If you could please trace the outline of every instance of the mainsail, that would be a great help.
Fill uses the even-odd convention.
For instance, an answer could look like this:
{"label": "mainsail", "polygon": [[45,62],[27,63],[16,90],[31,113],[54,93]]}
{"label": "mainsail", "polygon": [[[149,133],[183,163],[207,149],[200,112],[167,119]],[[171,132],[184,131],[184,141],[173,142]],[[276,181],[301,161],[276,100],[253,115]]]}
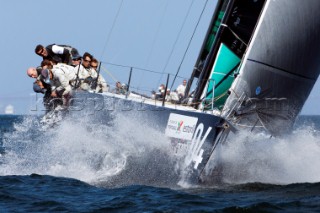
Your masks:
{"label": "mainsail", "polygon": [[273,135],[280,135],[289,131],[292,127],[296,117],[301,110],[318,77],[320,70],[320,44],[319,40],[320,34],[320,19],[318,13],[320,9],[320,1],[314,0],[282,0],[280,1],[267,1],[264,11],[241,68],[240,72],[231,89],[231,93],[227,101],[223,111],[223,115],[239,127],[248,127],[252,129],[263,128],[267,130]]}

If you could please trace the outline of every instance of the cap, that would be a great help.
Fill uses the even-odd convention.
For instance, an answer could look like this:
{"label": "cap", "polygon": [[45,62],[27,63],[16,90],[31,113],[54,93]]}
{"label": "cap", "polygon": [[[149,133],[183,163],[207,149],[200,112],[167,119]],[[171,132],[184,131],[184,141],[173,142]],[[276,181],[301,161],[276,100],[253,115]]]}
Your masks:
{"label": "cap", "polygon": [[72,60],[75,60],[83,57],[78,53],[78,49],[77,51],[72,52],[71,56],[72,54]]}
{"label": "cap", "polygon": [[47,84],[50,84],[51,80],[50,82],[50,71],[47,69],[45,69],[41,71],[42,80]]}
{"label": "cap", "polygon": [[81,59],[82,57],[82,56],[78,54],[79,55],[74,55],[72,56],[72,60]]}
{"label": "cap", "polygon": [[79,53],[77,49],[74,48],[71,50],[72,60],[74,60],[82,58],[82,57]]}

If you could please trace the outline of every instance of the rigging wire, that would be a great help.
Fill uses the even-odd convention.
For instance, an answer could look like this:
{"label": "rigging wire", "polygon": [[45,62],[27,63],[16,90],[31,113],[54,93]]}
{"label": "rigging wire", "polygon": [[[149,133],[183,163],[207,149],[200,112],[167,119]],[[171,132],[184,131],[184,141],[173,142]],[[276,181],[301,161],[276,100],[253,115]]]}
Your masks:
{"label": "rigging wire", "polygon": [[[101,63],[110,65],[124,68],[126,69],[139,70],[146,72],[162,75],[163,74],[167,74],[172,75],[174,74],[159,72],[153,70],[137,67],[125,65],[112,63],[101,61]],[[130,88],[132,89],[136,89],[137,91],[150,92],[154,91],[154,88],[145,87],[145,88],[147,89],[143,89],[144,87],[136,86],[131,85]],[[101,65],[101,70],[103,70],[107,75],[111,77],[112,81],[116,82],[119,81],[109,70],[105,67]],[[180,76],[176,76],[183,79],[185,79],[185,77]]]}
{"label": "rigging wire", "polygon": [[148,66],[150,59],[150,57],[154,49],[155,44],[158,37],[161,26],[162,26],[166,11],[167,11],[168,5],[170,0],[167,0],[163,13],[163,14],[157,28],[156,33],[153,39],[152,45],[149,53],[148,56],[146,63],[146,67]]}
{"label": "rigging wire", "polygon": [[[173,74],[161,72],[153,70],[142,68],[134,66],[125,65],[113,63],[107,62],[105,61],[101,61],[101,63],[107,64],[119,67],[128,68],[132,68],[134,69],[143,71],[157,74],[168,74],[172,75]],[[186,78],[181,76],[180,76],[176,76],[180,78]]]}
{"label": "rigging wire", "polygon": [[158,85],[159,85],[164,73],[164,72],[166,69],[169,63],[169,62],[174,50],[180,36],[185,25],[187,18],[188,17],[191,10],[192,6],[194,2],[194,0],[192,0],[192,1],[189,7],[185,17],[182,25],[177,36],[175,41],[168,58],[166,63],[164,67],[162,73],[163,71],[163,73],[159,79],[157,86]]}
{"label": "rigging wire", "polygon": [[118,81],[117,78],[114,77],[111,72],[108,71],[105,67],[101,66],[101,69],[107,73],[115,83],[116,82]]}
{"label": "rigging wire", "polygon": [[162,72],[158,72],[156,71],[143,68],[135,67],[136,66],[131,66],[119,64],[107,62],[102,61],[102,63],[111,65],[119,67],[127,68],[131,68],[144,71],[153,73],[162,74]]}
{"label": "rigging wire", "polygon": [[[163,11],[163,14],[157,28],[155,35],[153,39],[151,48],[147,58],[145,67],[148,67],[150,61],[151,55],[154,49],[155,44],[159,34],[160,29],[163,23],[164,18],[170,1],[171,0],[167,0]],[[138,86],[138,88],[141,84],[143,78],[140,78],[140,80]]]}
{"label": "rigging wire", "polygon": [[194,37],[196,31],[200,22],[206,7],[207,7],[208,1],[209,0],[206,0],[206,1],[200,15],[194,30],[192,35],[190,39],[187,47],[184,54],[179,66],[176,74],[172,82],[172,84],[170,88],[171,91],[172,89],[172,88],[175,82],[176,78],[178,75],[180,71],[182,64],[185,59],[187,53],[190,47],[192,41]]}
{"label": "rigging wire", "polygon": [[105,43],[102,51],[100,59],[101,57],[102,59],[102,57],[105,52],[105,50],[108,44],[111,37],[111,35],[113,31],[116,21],[117,22],[119,14],[120,14],[120,11],[122,7],[123,3],[124,0],[121,0],[121,2],[117,12],[111,28],[108,34],[107,39]]}

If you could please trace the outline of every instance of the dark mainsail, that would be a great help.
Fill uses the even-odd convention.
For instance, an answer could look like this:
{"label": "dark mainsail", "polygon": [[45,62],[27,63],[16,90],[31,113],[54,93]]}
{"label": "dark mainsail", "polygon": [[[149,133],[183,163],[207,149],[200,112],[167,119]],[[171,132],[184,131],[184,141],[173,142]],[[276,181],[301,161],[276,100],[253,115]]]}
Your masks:
{"label": "dark mainsail", "polygon": [[301,110],[312,89],[318,77],[320,70],[320,44],[319,40],[320,34],[320,19],[318,14],[320,9],[320,1],[316,0],[281,0],[277,1],[267,1],[264,12],[260,20],[260,25],[258,26],[239,74],[232,87],[231,92],[223,111],[223,115],[239,127],[248,127],[252,129],[265,128],[273,135],[280,135],[289,131],[292,127],[297,116]]}

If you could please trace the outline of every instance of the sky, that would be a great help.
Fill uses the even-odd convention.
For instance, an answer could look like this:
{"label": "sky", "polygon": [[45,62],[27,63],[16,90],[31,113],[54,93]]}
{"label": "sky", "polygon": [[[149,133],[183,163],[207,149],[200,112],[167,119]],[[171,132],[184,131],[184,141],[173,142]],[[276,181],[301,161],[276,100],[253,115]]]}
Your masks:
{"label": "sky", "polygon": [[[170,73],[175,74],[179,69],[179,75],[173,87],[178,86],[184,78],[189,78],[198,55],[217,0],[95,0],[88,1],[78,0],[57,0],[53,1],[43,0],[0,0],[0,59],[2,65],[0,83],[0,114],[3,114],[6,106],[13,105],[16,114],[32,114],[39,110],[35,93],[32,89],[33,80],[26,75],[27,68],[31,66],[38,66],[41,62],[41,58],[34,53],[35,45],[40,44],[45,46],[53,43],[70,45],[78,49],[81,54],[88,52],[92,54],[99,60],[103,62],[101,73],[112,87],[117,80],[125,83],[128,81],[130,67],[133,67],[132,85],[142,93],[151,94],[151,90],[156,89],[160,83],[166,83],[166,74],[162,75],[158,73]],[[320,83],[318,80],[301,114],[320,114]],[[146,69],[153,72],[144,72],[136,68]],[[170,85],[174,77],[170,76]],[[41,95],[36,95],[41,102]]]}

